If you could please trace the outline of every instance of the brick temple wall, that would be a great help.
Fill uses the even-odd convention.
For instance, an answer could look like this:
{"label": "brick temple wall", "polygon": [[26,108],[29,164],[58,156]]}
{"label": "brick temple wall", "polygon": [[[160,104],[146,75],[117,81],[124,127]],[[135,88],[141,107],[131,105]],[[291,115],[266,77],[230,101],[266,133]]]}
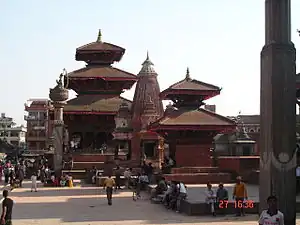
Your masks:
{"label": "brick temple wall", "polygon": [[210,148],[213,146],[210,144],[197,144],[189,145],[185,144],[185,145],[181,144],[177,144],[176,147],[176,162],[178,167],[189,166],[208,167],[212,166],[212,161],[210,155]]}

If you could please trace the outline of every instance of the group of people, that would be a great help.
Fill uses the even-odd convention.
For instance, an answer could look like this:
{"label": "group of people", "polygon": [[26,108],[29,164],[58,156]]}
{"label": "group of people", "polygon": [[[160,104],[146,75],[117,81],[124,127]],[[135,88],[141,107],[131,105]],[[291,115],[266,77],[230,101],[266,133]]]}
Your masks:
{"label": "group of people", "polygon": [[24,179],[26,171],[26,168],[23,161],[18,161],[14,166],[9,159],[7,162],[3,162],[0,167],[0,176],[2,180],[2,175],[4,174],[5,183],[9,183],[12,187],[16,187],[18,186],[22,187],[22,183]]}
{"label": "group of people", "polygon": [[171,181],[170,183],[166,182],[165,178],[161,177],[158,181],[156,186],[151,192],[151,198],[152,200],[156,198],[157,198],[158,195],[163,195],[162,203],[169,209],[175,210],[176,212],[180,212],[181,201],[187,198],[187,189],[186,185],[182,182],[175,181]]}
{"label": "group of people", "polygon": [[[228,194],[228,190],[224,187],[223,183],[220,183],[218,187],[217,191],[216,191],[212,189],[212,185],[211,183],[207,183],[207,187],[205,191],[205,200],[208,206],[210,213],[214,216],[216,216],[216,208],[220,214],[225,214],[229,198]],[[248,197],[247,193],[247,189],[245,183],[242,182],[242,179],[239,175],[236,179],[236,183],[234,187],[232,195],[233,195],[233,199],[235,202],[236,216],[243,216],[245,215],[244,210],[244,204]]]}

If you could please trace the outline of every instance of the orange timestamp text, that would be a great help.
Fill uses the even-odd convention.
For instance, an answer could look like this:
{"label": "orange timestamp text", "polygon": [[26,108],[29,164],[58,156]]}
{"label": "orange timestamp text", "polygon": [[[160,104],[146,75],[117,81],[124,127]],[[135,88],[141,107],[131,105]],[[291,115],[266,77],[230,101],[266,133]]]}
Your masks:
{"label": "orange timestamp text", "polygon": [[224,208],[228,208],[228,206],[232,204],[234,208],[253,208],[254,206],[254,202],[250,200],[246,200],[244,201],[240,200],[236,201],[220,200],[218,205],[220,209]]}

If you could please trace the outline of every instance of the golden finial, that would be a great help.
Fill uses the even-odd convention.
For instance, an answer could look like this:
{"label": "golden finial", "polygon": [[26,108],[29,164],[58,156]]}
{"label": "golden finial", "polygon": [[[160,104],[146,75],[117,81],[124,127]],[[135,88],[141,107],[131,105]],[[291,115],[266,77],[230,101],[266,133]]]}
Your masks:
{"label": "golden finial", "polygon": [[102,36],[101,29],[99,29],[97,40],[97,42],[102,42]]}
{"label": "golden finial", "polygon": [[191,79],[190,76],[189,67],[187,67],[186,74],[186,78],[187,80]]}

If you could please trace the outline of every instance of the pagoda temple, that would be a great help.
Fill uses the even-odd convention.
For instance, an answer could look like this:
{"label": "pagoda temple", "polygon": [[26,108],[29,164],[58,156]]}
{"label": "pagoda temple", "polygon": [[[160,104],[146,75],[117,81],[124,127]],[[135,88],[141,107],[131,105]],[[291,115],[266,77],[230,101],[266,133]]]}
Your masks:
{"label": "pagoda temple", "polygon": [[73,90],[77,93],[77,97],[68,101],[64,109],[64,119],[67,126],[71,145],[73,152],[93,153],[114,152],[115,148],[113,138],[113,134],[115,127],[115,117],[122,103],[125,103],[130,109],[132,102],[120,96],[123,91],[131,88],[133,84],[137,81],[136,75],[111,66],[113,63],[120,61],[125,52],[124,48],[108,43],[102,41],[101,31],[100,30],[96,41],[77,48],[75,57],[77,61],[82,61],[86,62],[86,66],[78,70],[68,73],[65,81],[66,87]]}
{"label": "pagoda temple", "polygon": [[170,100],[174,103],[169,105],[165,111],[164,116],[150,125],[149,129],[160,134],[169,145],[169,155],[176,159],[177,165],[179,167],[208,167],[212,166],[211,153],[211,148],[213,148],[213,138],[219,133],[231,131],[235,129],[236,125],[234,121],[210,111],[204,109],[199,107],[204,106],[205,102],[203,101],[220,94],[221,89],[216,86],[192,79],[190,75],[188,68],[184,79],[172,85],[167,89],[161,92],[160,95],[161,99]]}

